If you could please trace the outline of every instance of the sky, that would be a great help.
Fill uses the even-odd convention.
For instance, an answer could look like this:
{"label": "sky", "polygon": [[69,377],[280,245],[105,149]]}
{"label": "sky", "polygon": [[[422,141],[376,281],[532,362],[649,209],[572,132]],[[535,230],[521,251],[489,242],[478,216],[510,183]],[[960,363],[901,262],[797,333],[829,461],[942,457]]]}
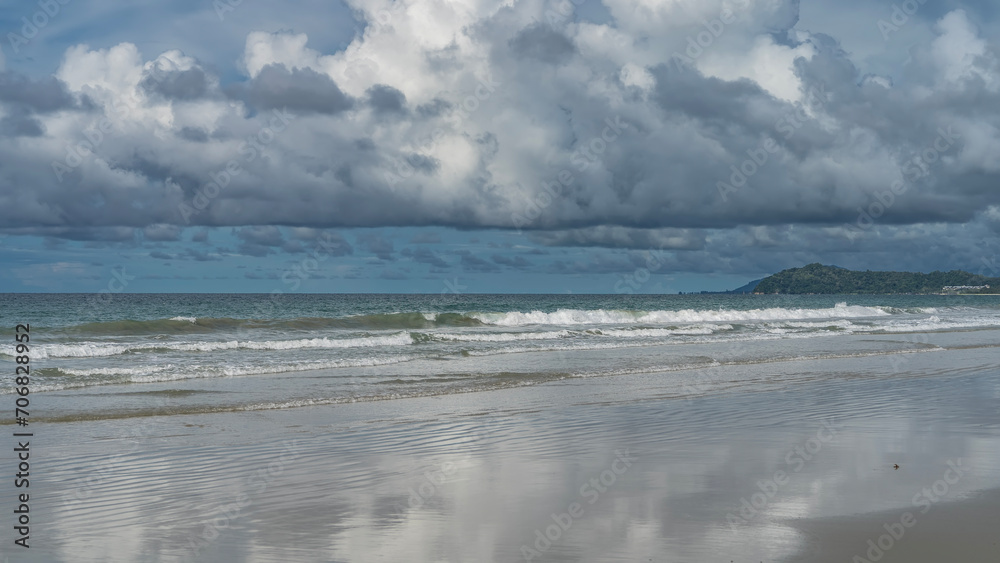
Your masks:
{"label": "sky", "polygon": [[960,269],[1000,277],[1000,7],[989,1],[717,0],[428,0],[262,3],[245,0],[116,3],[107,1],[4,2],[0,11],[0,292],[175,292],[668,293],[731,289],[783,269],[818,262],[856,269],[923,271]]}

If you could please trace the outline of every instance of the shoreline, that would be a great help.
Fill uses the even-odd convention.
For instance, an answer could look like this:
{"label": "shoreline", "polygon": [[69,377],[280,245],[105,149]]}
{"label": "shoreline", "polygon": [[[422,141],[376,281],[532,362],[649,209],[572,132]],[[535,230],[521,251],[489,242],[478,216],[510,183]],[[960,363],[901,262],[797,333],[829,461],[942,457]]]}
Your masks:
{"label": "shoreline", "polygon": [[[975,468],[949,491],[949,499],[1000,486],[1000,434],[995,415],[996,375],[993,349],[926,354],[900,374],[881,356],[717,366],[694,371],[695,383],[715,381],[725,384],[710,393],[679,394],[676,372],[575,379],[475,393],[291,409],[148,418],[139,426],[127,419],[38,425],[38,475],[32,464],[33,516],[46,523],[31,535],[40,542],[25,561],[190,560],[216,560],[245,562],[390,560],[425,561],[525,561],[525,547],[542,554],[530,561],[776,561],[814,545],[800,526],[827,518],[869,523],[843,514],[898,514],[915,492],[941,478],[948,460],[961,459]],[[939,529],[935,515],[950,513],[942,503],[917,523],[916,534],[932,537]],[[760,504],[765,504],[733,525],[745,501]],[[845,535],[818,531],[819,549]],[[736,380],[747,380],[747,387],[728,388]],[[861,527],[878,531],[881,520]],[[565,529],[553,529],[553,513]]]}

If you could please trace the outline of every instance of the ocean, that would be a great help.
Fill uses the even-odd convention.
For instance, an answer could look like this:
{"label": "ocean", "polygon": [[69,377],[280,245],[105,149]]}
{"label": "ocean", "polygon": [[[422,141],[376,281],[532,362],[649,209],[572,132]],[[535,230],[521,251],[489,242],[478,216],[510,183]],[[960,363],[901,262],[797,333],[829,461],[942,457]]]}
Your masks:
{"label": "ocean", "polygon": [[[24,470],[30,501],[30,529],[6,528],[0,559],[15,539],[30,535],[31,549],[13,552],[22,561],[254,562],[313,561],[816,561],[809,542],[819,537],[857,555],[905,510],[916,511],[920,531],[896,550],[905,560],[951,528],[932,519],[958,514],[963,522],[994,522],[1000,485],[1000,337],[1000,296],[513,295],[86,295],[0,295],[6,371],[0,399],[8,401],[8,449],[30,449],[29,469],[10,453],[8,474]],[[30,395],[14,395],[14,354],[30,355]],[[928,518],[912,506],[928,487],[952,508],[935,508]],[[29,324],[27,351],[14,348],[17,324]],[[14,426],[15,405],[30,413],[27,426]],[[964,469],[961,478],[944,483],[950,464]]]}
{"label": "ocean", "polygon": [[[511,295],[287,294],[278,296],[242,294],[11,294],[0,296],[5,358],[14,355],[14,328],[17,323],[31,324],[32,393],[50,393],[58,409],[39,411],[37,420],[57,422],[83,419],[270,409],[475,392],[568,379],[655,372],[678,382],[678,393],[711,392],[705,378],[685,379],[685,372],[694,368],[861,355],[886,355],[889,367],[904,360],[892,356],[938,350],[917,334],[929,331],[961,333],[1000,326],[1000,296]],[[894,345],[861,336],[895,335]],[[6,381],[0,393],[13,393],[13,381]]]}

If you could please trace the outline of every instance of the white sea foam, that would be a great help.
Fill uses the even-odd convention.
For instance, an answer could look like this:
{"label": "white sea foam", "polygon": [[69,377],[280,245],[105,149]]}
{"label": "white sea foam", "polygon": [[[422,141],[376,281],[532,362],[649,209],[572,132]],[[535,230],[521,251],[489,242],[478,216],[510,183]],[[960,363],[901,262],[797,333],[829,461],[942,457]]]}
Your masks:
{"label": "white sea foam", "polygon": [[[130,368],[59,369],[65,374],[79,376],[96,376],[85,379],[61,379],[56,382],[38,385],[35,391],[51,391],[127,383],[161,383],[186,380],[272,374],[342,368],[383,366],[415,360],[414,356],[401,355],[393,357],[372,357],[323,361],[312,361],[289,364],[285,363],[266,365],[222,365],[180,368],[170,364],[162,366],[146,366]],[[0,395],[13,393],[13,390],[0,390]]]}
{"label": "white sea foam", "polygon": [[443,340],[474,342],[508,342],[524,340],[541,340],[565,338],[575,335],[580,335],[581,333],[573,331],[563,330],[561,331],[525,332],[511,333],[430,333],[433,337]]}
{"label": "white sea foam", "polygon": [[195,317],[177,316],[169,319],[169,320],[174,321],[186,321],[191,323],[195,323],[198,319]]}
{"label": "white sea foam", "polygon": [[662,328],[600,329],[600,333],[607,336],[626,338],[639,337],[664,337],[682,335],[710,335],[720,331],[725,331],[732,330],[734,326],[727,324],[720,324],[714,325],[702,324],[671,328]]}
{"label": "white sea foam", "polygon": [[407,332],[401,332],[390,335],[335,339],[321,338],[269,341],[223,341],[132,343],[127,344],[111,343],[51,344],[36,347],[32,352],[39,358],[102,357],[119,355],[131,352],[155,350],[206,352],[241,349],[262,350],[289,350],[313,348],[344,348],[409,345],[413,340]]}
{"label": "white sea foam", "polygon": [[165,371],[174,368],[173,364],[167,364],[165,365],[149,365],[138,367],[112,367],[85,369],[61,368],[58,370],[67,375],[84,377],[101,376],[125,376],[148,375]]}
{"label": "white sea foam", "polygon": [[851,306],[839,302],[835,307],[822,309],[777,308],[743,310],[688,310],[669,311],[665,310],[647,311],[561,309],[550,313],[540,311],[492,313],[473,313],[468,315],[486,324],[501,326],[547,325],[589,325],[612,324],[663,324],[752,321],[874,317],[889,316],[888,312],[879,307]]}

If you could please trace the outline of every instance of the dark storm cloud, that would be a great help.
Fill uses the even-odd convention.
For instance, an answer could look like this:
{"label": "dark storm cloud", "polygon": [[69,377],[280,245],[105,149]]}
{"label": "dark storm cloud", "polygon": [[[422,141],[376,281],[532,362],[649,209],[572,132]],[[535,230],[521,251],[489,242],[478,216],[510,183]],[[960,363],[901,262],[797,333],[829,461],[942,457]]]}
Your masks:
{"label": "dark storm cloud", "polygon": [[435,98],[431,102],[419,105],[416,109],[417,113],[422,117],[436,117],[443,114],[447,110],[451,108],[451,104],[446,101],[439,98]]}
{"label": "dark storm cloud", "polygon": [[353,101],[343,93],[334,81],[327,76],[310,69],[297,69],[290,70],[283,65],[272,64],[264,67],[256,77],[250,81],[247,94],[250,102],[259,109],[285,109],[298,113],[309,113],[332,114],[342,112],[352,107]]}
{"label": "dark storm cloud", "polygon": [[522,58],[529,58],[552,64],[559,64],[569,59],[575,51],[573,43],[565,36],[544,24],[538,23],[525,28],[518,33],[509,43],[510,47],[515,55]]}
{"label": "dark storm cloud", "polygon": [[234,233],[242,242],[238,250],[242,254],[257,257],[262,257],[276,252],[276,249],[284,246],[286,242],[280,229],[273,226],[252,226],[234,230]]}
{"label": "dark storm cloud", "polygon": [[10,115],[0,118],[0,136],[7,137],[38,137],[44,135],[44,128],[39,120],[28,115],[19,114],[17,115]]}
{"label": "dark storm cloud", "polygon": [[9,235],[16,235],[50,237],[54,240],[61,239],[74,241],[112,243],[135,242],[135,229],[127,227],[99,227],[95,228],[41,227],[9,228],[0,227],[3,232]]}
{"label": "dark storm cloud", "polygon": [[80,107],[69,92],[62,81],[54,77],[48,77],[35,80],[25,76],[11,72],[0,72],[0,102],[7,104],[15,104],[39,113],[46,113],[60,110]]}
{"label": "dark storm cloud", "polygon": [[186,140],[197,142],[204,142],[208,141],[208,134],[203,130],[198,128],[185,126],[178,132],[178,136]]}
{"label": "dark storm cloud", "polygon": [[381,84],[376,84],[366,91],[369,105],[379,113],[405,113],[405,97],[403,93],[397,89],[387,85]]}
{"label": "dark storm cloud", "polygon": [[202,68],[195,67],[182,71],[161,71],[154,74],[147,74],[140,82],[140,87],[150,94],[157,94],[167,99],[192,100],[203,97],[208,93],[209,85],[209,80]]}
{"label": "dark storm cloud", "polygon": [[178,226],[166,224],[151,225],[142,229],[142,234],[145,239],[152,241],[175,241],[180,239],[182,229]]}

